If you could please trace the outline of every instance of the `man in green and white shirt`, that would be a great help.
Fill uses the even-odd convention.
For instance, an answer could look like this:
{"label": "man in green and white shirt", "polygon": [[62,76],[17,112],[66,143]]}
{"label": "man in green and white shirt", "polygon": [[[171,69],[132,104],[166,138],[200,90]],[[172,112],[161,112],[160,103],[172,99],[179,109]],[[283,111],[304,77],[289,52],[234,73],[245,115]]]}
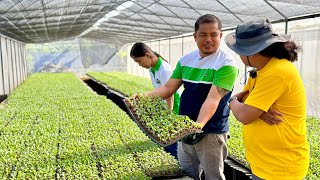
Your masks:
{"label": "man in green and white shirt", "polygon": [[178,159],[183,171],[195,179],[200,179],[200,168],[204,169],[205,178],[211,180],[225,180],[223,172],[224,168],[224,161],[227,155],[227,151],[226,142],[229,129],[228,124],[228,117],[230,112],[227,103],[231,95],[234,83],[238,74],[238,70],[235,60],[227,53],[220,48],[220,43],[222,35],[221,28],[222,28],[221,21],[214,15],[207,14],[199,17],[195,24],[194,38],[199,49],[181,58],[168,82],[164,85],[146,94],[147,96],[156,94],[164,99],[173,95],[182,84],[184,86],[184,90],[181,96],[179,114],[188,116],[202,127],[203,133],[185,137],[178,146]]}

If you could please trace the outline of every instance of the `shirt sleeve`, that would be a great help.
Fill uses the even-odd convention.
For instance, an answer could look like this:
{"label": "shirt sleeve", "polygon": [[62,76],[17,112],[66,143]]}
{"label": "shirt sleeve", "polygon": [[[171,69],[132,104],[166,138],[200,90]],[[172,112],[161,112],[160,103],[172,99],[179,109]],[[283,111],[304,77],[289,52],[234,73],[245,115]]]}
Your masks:
{"label": "shirt sleeve", "polygon": [[242,91],[244,91],[249,90],[249,94],[248,92],[241,100],[242,102],[246,100],[251,91],[250,92],[250,87],[253,86],[254,81],[252,77],[251,79],[250,75],[247,80],[247,82],[244,87]]}
{"label": "shirt sleeve", "polygon": [[171,78],[176,79],[182,79],[182,68],[180,62],[181,61],[179,61],[176,66],[171,77]]}
{"label": "shirt sleeve", "polygon": [[160,81],[161,85],[164,85],[166,82],[167,84],[167,82],[170,78],[172,74],[172,71],[168,70],[165,70],[161,72],[160,75]]}
{"label": "shirt sleeve", "polygon": [[213,84],[214,85],[218,87],[220,87],[229,91],[232,91],[233,87],[233,86],[238,75],[238,68],[234,66],[223,66],[214,73]]}
{"label": "shirt sleeve", "polygon": [[288,86],[284,78],[277,75],[270,74],[270,75],[264,77],[257,80],[256,84],[254,88],[245,101],[245,104],[258,108],[266,112],[267,112],[274,102],[287,90]]}
{"label": "shirt sleeve", "polygon": [[157,86],[155,82],[154,76],[150,69],[149,68],[149,73],[153,87],[156,88]]}
{"label": "shirt sleeve", "polygon": [[249,84],[251,80],[250,78],[252,77],[249,77],[246,84],[245,85],[243,89],[243,91],[249,90]]}

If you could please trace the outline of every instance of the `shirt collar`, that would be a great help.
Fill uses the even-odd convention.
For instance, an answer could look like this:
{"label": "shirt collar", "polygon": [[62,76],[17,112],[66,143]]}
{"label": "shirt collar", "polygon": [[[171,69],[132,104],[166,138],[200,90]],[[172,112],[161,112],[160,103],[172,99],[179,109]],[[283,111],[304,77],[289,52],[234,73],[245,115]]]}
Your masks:
{"label": "shirt collar", "polygon": [[162,63],[162,58],[160,57],[158,57],[158,60],[155,66],[156,67],[151,67],[151,71],[155,72],[159,70]]}
{"label": "shirt collar", "polygon": [[219,47],[216,51],[216,52],[204,57],[201,57],[200,52],[200,50],[198,50],[198,60],[206,59],[208,57],[212,57],[216,55],[220,50],[220,49]]}

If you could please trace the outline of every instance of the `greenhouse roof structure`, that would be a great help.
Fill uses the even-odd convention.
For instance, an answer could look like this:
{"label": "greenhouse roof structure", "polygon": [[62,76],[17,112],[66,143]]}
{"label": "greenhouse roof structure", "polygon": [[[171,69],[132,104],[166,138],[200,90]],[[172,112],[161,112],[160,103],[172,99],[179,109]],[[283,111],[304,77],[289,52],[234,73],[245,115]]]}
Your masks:
{"label": "greenhouse roof structure", "polygon": [[212,0],[109,0],[0,0],[0,33],[4,35],[25,43],[44,43],[62,40],[73,39],[77,37],[83,37],[123,44],[139,41],[143,41],[171,37],[193,32],[196,19],[201,15],[209,13],[213,14],[219,17],[222,21],[224,29],[236,27],[239,23],[260,18],[267,18],[272,21],[285,22],[303,16],[318,16],[320,11],[320,0]]}

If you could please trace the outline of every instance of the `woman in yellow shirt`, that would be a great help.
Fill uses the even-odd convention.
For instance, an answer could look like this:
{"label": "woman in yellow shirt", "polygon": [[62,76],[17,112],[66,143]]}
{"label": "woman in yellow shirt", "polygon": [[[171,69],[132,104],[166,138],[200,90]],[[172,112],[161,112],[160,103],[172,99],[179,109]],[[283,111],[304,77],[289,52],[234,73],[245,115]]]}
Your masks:
{"label": "woman in yellow shirt", "polygon": [[[261,20],[259,21],[253,21],[239,25],[234,33],[227,35],[225,40],[227,45],[240,56],[243,63],[256,69],[256,77],[249,79],[244,91],[231,97],[229,101],[229,106],[235,116],[243,125],[243,134],[246,157],[250,165],[253,175],[253,180],[266,179],[277,179],[281,180],[302,179],[306,176],[309,164],[309,146],[306,136],[306,93],[300,76],[296,68],[292,62],[297,60],[299,47],[292,41],[290,41],[290,35],[283,35],[277,34],[272,30],[271,23],[267,20]],[[283,113],[282,122],[278,123],[266,122],[262,116],[270,109]]]}

